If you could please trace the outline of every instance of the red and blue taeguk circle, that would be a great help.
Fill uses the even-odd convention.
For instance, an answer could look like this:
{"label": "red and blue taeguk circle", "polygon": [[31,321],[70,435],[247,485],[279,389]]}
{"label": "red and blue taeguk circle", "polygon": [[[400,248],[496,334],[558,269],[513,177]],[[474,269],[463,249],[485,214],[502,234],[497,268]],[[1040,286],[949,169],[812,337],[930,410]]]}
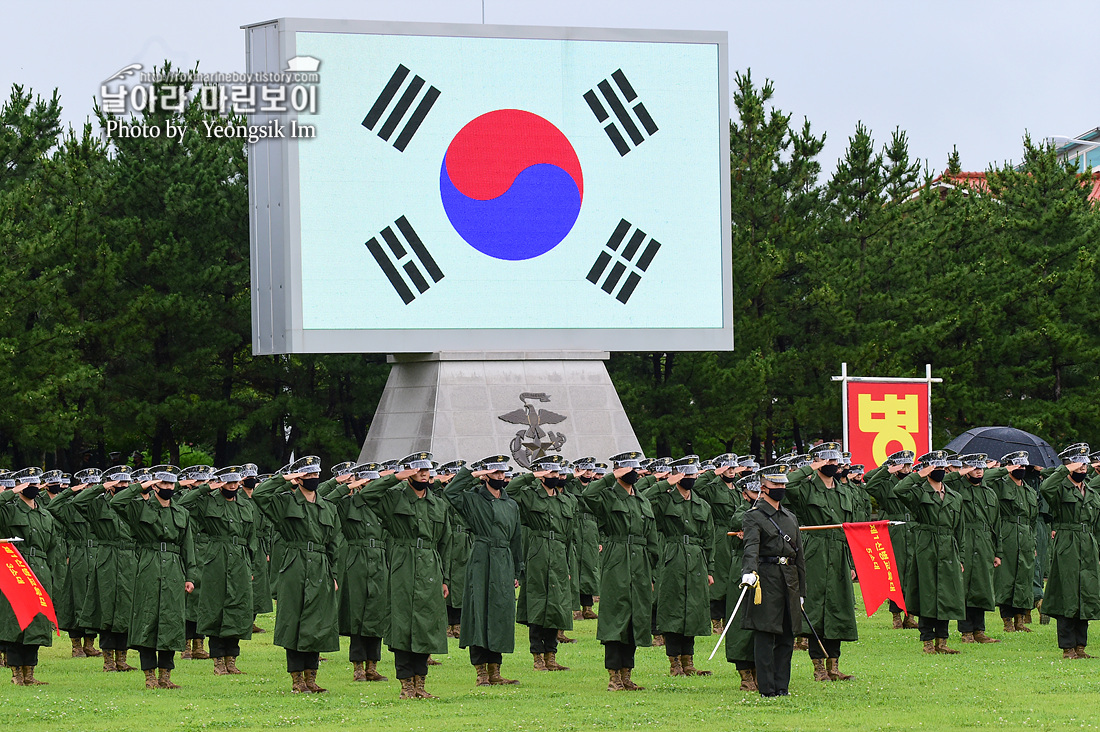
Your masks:
{"label": "red and blue taeguk circle", "polygon": [[572,145],[561,131],[546,119],[529,112],[513,109],[501,109],[484,114],[467,123],[452,140],[445,154],[440,175],[440,188],[443,206],[453,227],[466,242],[482,253],[502,260],[525,260],[544,254],[564,240],[577,220],[583,196],[583,182],[580,164]]}

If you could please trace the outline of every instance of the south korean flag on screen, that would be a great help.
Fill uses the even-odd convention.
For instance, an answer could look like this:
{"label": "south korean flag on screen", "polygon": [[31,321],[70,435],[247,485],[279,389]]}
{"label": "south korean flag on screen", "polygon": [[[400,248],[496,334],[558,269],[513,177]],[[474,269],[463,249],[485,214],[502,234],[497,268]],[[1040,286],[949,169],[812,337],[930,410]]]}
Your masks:
{"label": "south korean flag on screen", "polygon": [[633,328],[722,328],[722,178],[724,124],[721,117],[717,45],[702,43],[573,41],[299,32],[295,53],[320,59],[322,104],[315,118],[316,136],[297,145],[301,215],[303,325],[306,329]]}

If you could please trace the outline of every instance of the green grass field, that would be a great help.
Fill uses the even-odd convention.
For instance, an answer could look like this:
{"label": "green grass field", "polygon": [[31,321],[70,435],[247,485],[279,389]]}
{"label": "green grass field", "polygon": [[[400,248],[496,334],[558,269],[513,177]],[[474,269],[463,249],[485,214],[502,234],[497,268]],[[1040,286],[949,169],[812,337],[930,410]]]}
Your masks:
{"label": "green grass field", "polygon": [[[596,621],[582,621],[571,634],[580,642],[561,647],[558,660],[573,670],[555,673],[533,672],[524,627],[517,625],[516,654],[505,658],[504,675],[522,680],[520,687],[474,687],[474,671],[454,639],[443,666],[431,668],[427,687],[439,700],[398,701],[399,684],[393,679],[392,655],[384,650],[381,670],[392,680],[378,683],[353,683],[345,647],[322,664],[318,681],[330,690],[326,695],[291,695],[282,650],[271,645],[272,633],[261,634],[243,645],[239,666],[249,675],[214,677],[211,661],[178,661],[173,680],[185,687],[177,691],[144,691],[141,672],[103,674],[100,659],[71,659],[67,637],[43,651],[37,676],[50,686],[0,689],[0,722],[5,730],[160,730],[306,728],[320,732],[360,727],[375,730],[535,730],[628,729],[727,730],[1014,729],[1095,728],[1100,725],[1100,660],[1062,661],[1053,625],[1032,624],[1033,634],[1001,634],[999,618],[988,615],[991,636],[1006,638],[1002,644],[962,645],[953,629],[952,645],[964,652],[957,656],[924,656],[915,630],[892,631],[885,608],[870,619],[860,618],[860,642],[845,645],[841,669],[858,676],[851,682],[815,683],[807,654],[796,652],[790,697],[768,700],[738,691],[739,676],[720,652],[710,664],[706,660],[717,636],[698,641],[696,665],[716,672],[709,678],[669,678],[663,648],[639,649],[634,680],[648,688],[643,692],[607,692],[601,647],[595,639]],[[260,625],[271,630],[274,616],[262,616]]]}

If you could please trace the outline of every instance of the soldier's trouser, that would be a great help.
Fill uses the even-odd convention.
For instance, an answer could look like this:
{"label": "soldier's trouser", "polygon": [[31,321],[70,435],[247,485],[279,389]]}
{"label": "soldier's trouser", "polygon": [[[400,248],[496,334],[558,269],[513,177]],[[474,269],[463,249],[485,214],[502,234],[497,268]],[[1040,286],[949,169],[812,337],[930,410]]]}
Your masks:
{"label": "soldier's trouser", "polygon": [[128,647],[128,640],[126,632],[101,631],[100,646],[102,650],[125,651]]}
{"label": "soldier's trouser", "polygon": [[591,607],[594,603],[594,596],[591,594],[580,593],[579,598],[580,605],[583,607]]}
{"label": "soldier's trouser", "polygon": [[25,666],[34,666],[38,665],[39,646],[16,643],[6,643],[7,660],[7,664],[12,667]]}
{"label": "soldier's trouser", "polygon": [[76,628],[67,631],[70,639],[91,638],[95,638],[97,634],[96,631],[80,628]]}
{"label": "soldier's trouser", "polygon": [[285,649],[287,662],[287,673],[302,672],[308,670],[317,670],[319,666],[319,658],[320,654],[316,652],[299,651],[288,648]]}
{"label": "soldier's trouser", "polygon": [[1063,649],[1072,648],[1079,646],[1087,646],[1088,620],[1083,620],[1075,618],[1056,617],[1057,623],[1057,628],[1058,646]]}
{"label": "soldier's trouser", "polygon": [[918,621],[918,628],[921,641],[928,641],[938,639],[945,639],[949,637],[949,619],[944,619],[928,618],[921,616]]}
{"label": "soldier's trouser", "polygon": [[810,658],[815,659],[839,658],[841,654],[841,641],[839,640],[825,638],[822,632],[819,629],[818,634],[821,638],[821,644],[824,645],[825,651],[824,653],[819,645],[816,637],[811,633],[806,636],[809,643],[808,653]]}
{"label": "soldier's trouser", "polygon": [[979,631],[984,632],[986,628],[985,620],[986,610],[979,608],[971,607],[967,607],[965,619],[957,621],[958,629],[960,633],[971,633]]}
{"label": "soldier's trouser", "polygon": [[666,654],[668,656],[673,656],[694,655],[695,637],[674,633],[666,632],[664,635]]}
{"label": "soldier's trouser", "polygon": [[240,654],[240,639],[235,637],[218,637],[211,635],[209,639],[209,655],[214,658],[231,657],[237,658]]}
{"label": "soldier's trouser", "polygon": [[724,597],[717,599],[710,599],[710,616],[712,620],[725,620],[726,601]]}
{"label": "soldier's trouser", "polygon": [[783,633],[778,634],[759,631],[754,632],[754,646],[757,682],[759,691],[762,696],[771,696],[784,695],[788,693],[794,637],[789,608],[784,602]]}
{"label": "soldier's trouser", "polygon": [[480,646],[472,645],[469,648],[470,661],[472,665],[493,664],[501,664],[503,659],[503,654]]}
{"label": "soldier's trouser", "polygon": [[557,635],[557,629],[531,624],[529,627],[529,634],[530,652],[534,654],[551,653],[556,653],[558,648]]}
{"label": "soldier's trouser", "polygon": [[175,652],[170,650],[160,650],[148,647],[138,647],[140,662],[140,667],[142,671],[158,669],[175,669],[174,658]]}
{"label": "soldier's trouser", "polygon": [[349,649],[349,661],[354,662],[361,662],[372,661],[376,662],[381,660],[381,638],[358,635],[351,635]]}
{"label": "soldier's trouser", "polygon": [[634,642],[624,643],[617,641],[608,641],[604,643],[605,653],[605,669],[618,670],[625,668],[634,668],[635,664],[635,652],[637,647]]}
{"label": "soldier's trouser", "polygon": [[185,620],[185,637],[187,640],[196,639],[205,639],[204,635],[198,633],[197,628],[197,621]]}
{"label": "soldier's trouser", "polygon": [[417,653],[391,648],[395,658],[395,671],[397,679],[404,679],[411,678],[415,676],[426,676],[428,673],[428,654]]}
{"label": "soldier's trouser", "polygon": [[452,607],[448,605],[447,608],[447,624],[452,625],[461,624],[461,607]]}
{"label": "soldier's trouser", "polygon": [[891,613],[899,613],[906,612],[893,600],[889,600],[889,608]]}
{"label": "soldier's trouser", "polygon": [[661,634],[661,630],[658,629],[657,622],[657,615],[656,602],[654,602],[652,606],[651,617],[651,634],[656,635]]}
{"label": "soldier's trouser", "polygon": [[1018,608],[1007,605],[999,605],[1000,615],[1002,619],[1008,618],[1012,618],[1016,615],[1022,615],[1030,612],[1030,608]]}

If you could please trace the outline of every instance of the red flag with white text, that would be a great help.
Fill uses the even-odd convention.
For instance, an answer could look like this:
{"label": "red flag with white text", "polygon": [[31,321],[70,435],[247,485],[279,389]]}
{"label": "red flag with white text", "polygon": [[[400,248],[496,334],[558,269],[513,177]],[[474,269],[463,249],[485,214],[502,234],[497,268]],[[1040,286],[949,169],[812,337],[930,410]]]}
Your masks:
{"label": "red flag with white text", "polygon": [[39,613],[44,614],[53,624],[59,635],[58,623],[52,600],[21,554],[11,542],[0,542],[0,591],[7,600],[11,607],[21,630],[25,630]]}
{"label": "red flag with white text", "polygon": [[898,571],[890,538],[888,521],[844,523],[843,527],[850,549],[868,617],[872,615],[886,599],[892,599],[902,610],[906,609],[901,587],[901,579]]}

